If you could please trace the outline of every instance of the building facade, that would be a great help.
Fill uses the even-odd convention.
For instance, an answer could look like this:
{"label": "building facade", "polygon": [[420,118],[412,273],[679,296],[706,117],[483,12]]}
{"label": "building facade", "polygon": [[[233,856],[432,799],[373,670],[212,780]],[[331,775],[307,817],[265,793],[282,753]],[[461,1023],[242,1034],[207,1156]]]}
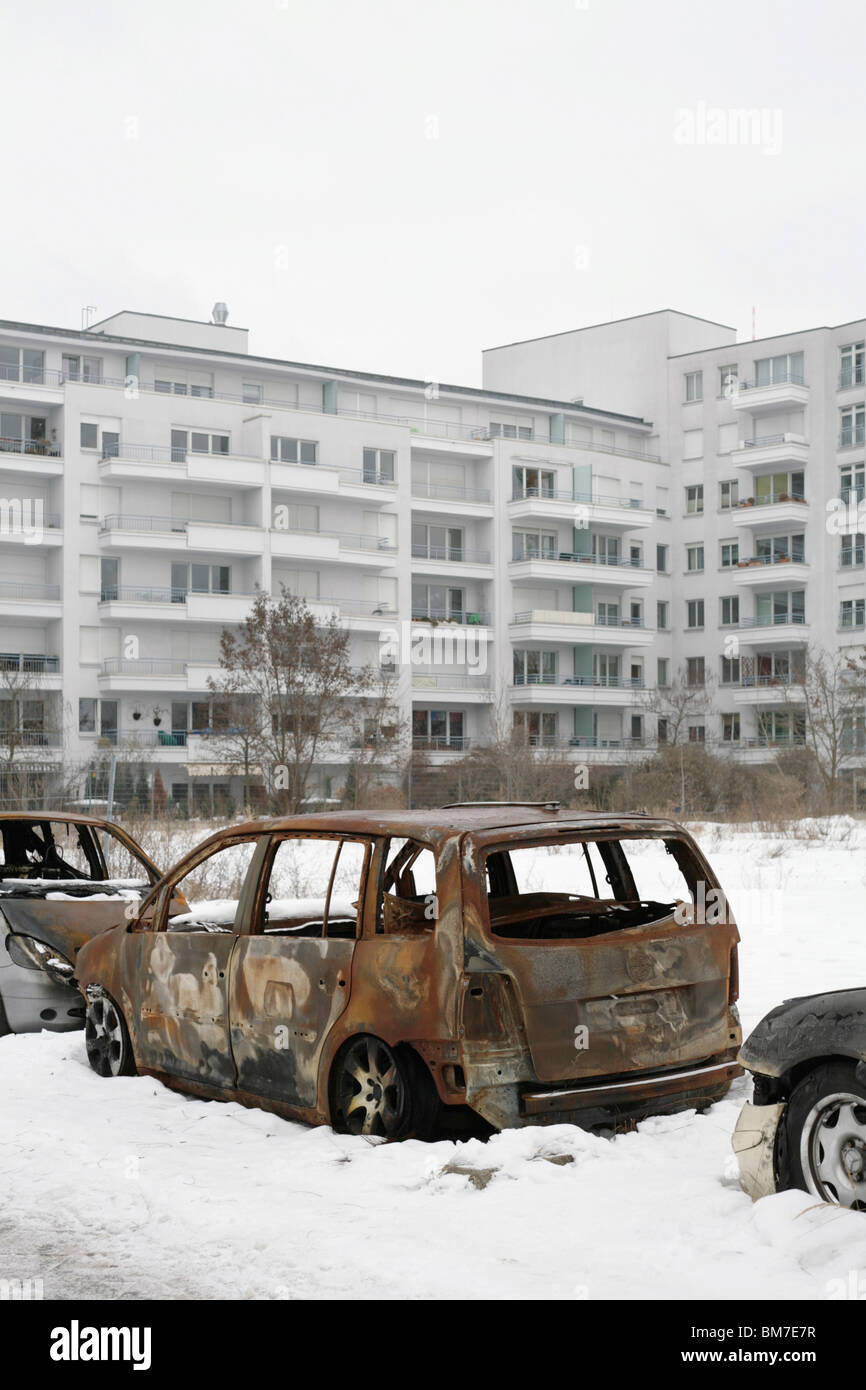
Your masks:
{"label": "building facade", "polygon": [[[826,507],[832,498],[864,496],[864,323],[742,344],[727,327],[668,312],[487,352],[483,388],[466,388],[258,357],[249,352],[246,329],[125,312],[80,331],[0,321],[0,713],[6,741],[46,784],[62,766],[86,801],[110,751],[159,775],[167,797],[194,810],[218,810],[238,797],[238,777],[219,757],[208,679],[217,676],[220,632],[242,620],[257,589],[276,595],[283,585],[350,630],[353,662],[388,670],[396,721],[433,763],[449,761],[508,727],[576,762],[622,763],[665,735],[658,697],[680,673],[713,686],[712,709],[696,719],[688,737],[729,746],[738,757],[763,758],[799,734],[784,688],[810,635],[821,632],[844,644],[863,640],[863,535],[830,535]],[[316,798],[339,796],[353,752],[333,745],[317,769]]]}

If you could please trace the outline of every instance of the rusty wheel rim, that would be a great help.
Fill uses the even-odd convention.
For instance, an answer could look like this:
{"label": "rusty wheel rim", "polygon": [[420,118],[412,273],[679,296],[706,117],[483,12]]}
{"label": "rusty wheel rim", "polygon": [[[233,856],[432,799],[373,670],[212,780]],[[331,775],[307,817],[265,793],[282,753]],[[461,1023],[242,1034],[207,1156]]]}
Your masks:
{"label": "rusty wheel rim", "polygon": [[85,1034],[86,1049],[91,1066],[100,1075],[106,1077],[119,1075],[123,1059],[123,1043],[122,1024],[118,1010],[110,999],[98,998],[90,1003],[87,1012]]}
{"label": "rusty wheel rim", "polygon": [[388,1138],[395,1137],[403,1127],[409,1095],[402,1071],[393,1051],[383,1042],[371,1036],[356,1040],[348,1049],[342,1058],[336,1092],[338,1117],[347,1133]]}

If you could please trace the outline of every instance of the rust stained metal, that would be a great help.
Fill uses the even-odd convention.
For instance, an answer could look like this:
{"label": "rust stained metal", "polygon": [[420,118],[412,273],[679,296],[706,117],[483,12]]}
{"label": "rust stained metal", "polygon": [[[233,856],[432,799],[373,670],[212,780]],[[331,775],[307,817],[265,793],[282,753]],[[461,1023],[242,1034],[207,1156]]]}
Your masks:
{"label": "rust stained metal", "polygon": [[[393,1047],[411,1047],[427,1066],[443,1105],[473,1107],[494,1125],[537,1123],[553,1118],[589,1119],[604,1107],[604,1084],[616,1082],[615,1112],[672,1108],[714,1099],[730,1085],[741,1036],[733,1005],[732,969],[738,936],[734,922],[681,926],[672,917],[584,939],[519,940],[495,935],[489,919],[484,856],[494,848],[575,839],[666,838],[688,877],[717,888],[715,875],[688,834],[673,823],[640,816],[586,816],[525,807],[460,807],[436,813],[329,813],[249,823],[211,837],[166,877],[177,881],[214,846],[247,839],[258,841],[231,933],[165,933],[165,888],[155,890],[150,908],[153,931],[120,926],[91,942],[80,956],[81,981],[101,984],[125,1010],[138,1068],[184,1090],[263,1106],[290,1117],[325,1123],[331,1118],[328,1082],[338,1049],[358,1034],[371,1033]],[[261,929],[268,857],[281,836],[361,839],[368,847],[356,938],[270,935]],[[382,930],[379,900],[389,839],[412,839],[435,855],[438,915],[428,928]],[[574,1042],[578,1028],[588,1029],[592,1044],[582,1051]]]}

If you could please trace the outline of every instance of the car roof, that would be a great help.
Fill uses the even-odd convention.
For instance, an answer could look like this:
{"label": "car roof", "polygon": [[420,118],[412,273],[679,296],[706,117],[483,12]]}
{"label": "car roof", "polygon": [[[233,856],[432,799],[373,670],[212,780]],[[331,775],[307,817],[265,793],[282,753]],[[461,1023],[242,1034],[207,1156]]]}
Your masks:
{"label": "car roof", "polygon": [[6,811],[0,812],[0,823],[12,821],[25,822],[56,822],[88,825],[103,828],[114,824],[104,818],[75,812],[46,811]]}
{"label": "car roof", "polygon": [[549,804],[491,803],[473,803],[421,810],[364,810],[312,813],[295,816],[257,820],[227,827],[226,832],[233,834],[256,832],[280,833],[288,830],[351,833],[365,833],[440,841],[465,833],[483,833],[496,830],[521,830],[532,827],[579,831],[612,830],[680,830],[675,822],[646,816],[641,813],[590,813],[556,809]]}

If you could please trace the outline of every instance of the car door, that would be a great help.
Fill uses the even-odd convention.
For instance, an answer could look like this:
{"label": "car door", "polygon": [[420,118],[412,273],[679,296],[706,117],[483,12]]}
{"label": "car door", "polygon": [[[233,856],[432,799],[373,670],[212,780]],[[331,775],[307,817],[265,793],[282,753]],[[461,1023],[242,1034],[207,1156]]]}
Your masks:
{"label": "car door", "polygon": [[128,941],[136,956],[134,977],[137,983],[134,1022],[140,1066],[210,1086],[233,1088],[235,1076],[229,1032],[227,997],[229,965],[242,925],[245,881],[264,836],[225,836],[216,843],[208,842],[183,861],[166,880],[152,919],[145,930],[131,933]]}
{"label": "car door", "polygon": [[350,992],[353,958],[363,916],[364,893],[373,842],[363,838],[289,833],[274,838],[263,871],[250,932],[240,936],[230,964],[229,997],[232,1048],[239,1089],[302,1109],[316,1106],[322,1049],[334,1022],[346,1008]]}

